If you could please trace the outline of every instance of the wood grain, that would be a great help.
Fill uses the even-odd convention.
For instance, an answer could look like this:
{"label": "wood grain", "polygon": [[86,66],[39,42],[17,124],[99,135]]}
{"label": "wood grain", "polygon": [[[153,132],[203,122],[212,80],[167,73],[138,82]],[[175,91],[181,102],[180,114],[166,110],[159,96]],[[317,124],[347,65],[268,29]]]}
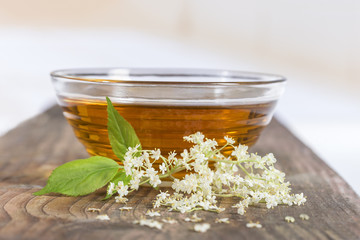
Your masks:
{"label": "wood grain", "polygon": [[[114,200],[102,201],[105,189],[83,197],[66,197],[58,195],[35,196],[31,194],[44,186],[50,173],[56,166],[71,160],[88,157],[82,146],[75,138],[71,129],[64,119],[58,107],[53,107],[46,112],[24,123],[4,136],[0,140],[0,239],[360,239],[360,200],[346,182],[341,178],[308,148],[291,134],[282,124],[274,119],[252,151],[262,154],[273,152],[278,160],[277,166],[287,173],[287,177],[293,185],[293,192],[304,192],[308,201],[304,206],[296,207],[280,206],[270,210],[262,205],[249,208],[244,216],[239,215],[230,207],[237,199],[220,199],[221,206],[226,207],[226,211],[220,214],[201,211],[197,214],[213,226],[208,232],[202,234],[192,231],[193,224],[182,220],[190,215],[170,212],[165,209],[161,209],[162,216],[177,219],[179,223],[174,225],[164,224],[162,231],[134,225],[132,221],[141,218],[152,205],[152,200],[156,194],[156,190],[146,187],[130,195],[128,205],[133,207],[133,211],[121,211],[117,208],[123,205],[115,204]],[[95,219],[98,214],[86,211],[90,207],[100,208],[102,214],[108,214],[111,221],[100,221]],[[248,229],[245,224],[250,221],[259,221],[264,226],[260,229]],[[215,224],[215,218],[230,217],[230,224]],[[293,216],[296,220],[294,224],[284,222],[284,216]],[[299,214],[306,213],[311,217],[309,221],[300,220]]]}

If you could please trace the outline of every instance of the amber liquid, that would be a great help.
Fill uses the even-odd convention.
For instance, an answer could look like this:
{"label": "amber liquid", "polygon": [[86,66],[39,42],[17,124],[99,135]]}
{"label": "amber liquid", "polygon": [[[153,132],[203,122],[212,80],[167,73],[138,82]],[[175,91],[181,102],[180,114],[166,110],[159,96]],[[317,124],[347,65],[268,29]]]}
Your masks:
{"label": "amber liquid", "polygon": [[[183,136],[189,135],[198,131],[202,132],[207,138],[216,139],[220,146],[225,144],[224,136],[229,136],[234,138],[237,143],[241,143],[250,146],[254,144],[263,128],[269,123],[275,102],[258,104],[227,106],[160,106],[134,105],[113,103],[118,112],[133,126],[141,142],[143,149],[150,149],[159,148],[164,155],[173,150],[180,153],[186,148],[192,147],[189,143],[183,141]],[[76,135],[85,147],[89,154],[94,155],[99,155],[117,159],[113,153],[108,139],[107,124],[107,106],[105,101],[93,101],[77,99],[68,99],[66,98],[61,100],[65,116],[73,128]]]}

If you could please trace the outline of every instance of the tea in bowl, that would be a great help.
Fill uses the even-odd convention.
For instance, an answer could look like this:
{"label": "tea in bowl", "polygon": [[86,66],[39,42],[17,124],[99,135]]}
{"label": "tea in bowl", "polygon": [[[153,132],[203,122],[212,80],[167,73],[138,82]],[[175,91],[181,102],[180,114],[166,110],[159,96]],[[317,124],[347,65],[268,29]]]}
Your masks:
{"label": "tea in bowl", "polygon": [[108,138],[107,125],[107,108],[106,97],[110,98],[117,111],[133,126],[140,140],[143,149],[160,149],[163,154],[175,151],[179,153],[192,145],[183,141],[183,137],[200,131],[208,138],[215,139],[220,146],[225,144],[224,136],[232,137],[236,142],[251,146],[257,141],[261,132],[269,123],[273,115],[276,103],[283,92],[286,81],[284,77],[276,75],[234,71],[186,69],[159,69],[93,68],[91,69],[72,69],[55,71],[51,73],[59,103],[62,108],[65,117],[73,128],[76,136],[85,147],[90,155],[99,155],[117,159],[113,152]]}

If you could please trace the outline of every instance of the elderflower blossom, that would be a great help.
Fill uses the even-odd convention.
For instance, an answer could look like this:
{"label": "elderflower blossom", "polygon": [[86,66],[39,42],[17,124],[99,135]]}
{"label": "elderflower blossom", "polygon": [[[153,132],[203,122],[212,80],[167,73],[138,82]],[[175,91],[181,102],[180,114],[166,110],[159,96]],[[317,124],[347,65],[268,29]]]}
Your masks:
{"label": "elderflower blossom", "polygon": [[179,222],[177,220],[170,218],[165,218],[167,219],[162,219],[162,222],[170,224],[176,224]]}
{"label": "elderflower blossom", "polygon": [[112,182],[110,182],[107,190],[107,194],[109,194],[109,195],[113,193],[115,189],[115,184]]}
{"label": "elderflower blossom", "polygon": [[103,215],[99,215],[95,218],[98,220],[105,221],[109,221],[110,219],[108,215],[106,214],[101,214]]}
{"label": "elderflower blossom", "polygon": [[208,223],[204,223],[202,224],[195,224],[194,227],[194,231],[203,233],[209,230],[210,228],[210,224]]}
{"label": "elderflower blossom", "polygon": [[234,144],[235,142],[235,140],[227,136],[224,137],[224,138],[227,142],[229,144]]}
{"label": "elderflower blossom", "polygon": [[87,211],[92,212],[96,212],[100,213],[102,211],[98,208],[88,208]]}
{"label": "elderflower blossom", "polygon": [[115,199],[116,203],[126,203],[128,200],[126,197],[116,196]]}
{"label": "elderflower blossom", "polygon": [[250,222],[246,224],[246,227],[249,228],[262,228],[262,226],[259,222],[253,223],[255,222]]}
{"label": "elderflower blossom", "polygon": [[[138,189],[140,185],[147,183],[156,189],[161,183],[161,178],[167,178],[179,171],[186,170],[187,174],[181,179],[174,179],[172,183],[173,193],[161,192],[156,196],[153,204],[155,209],[163,206],[168,207],[169,211],[190,212],[196,210],[204,210],[218,212],[225,210],[217,205],[217,197],[239,197],[239,202],[233,206],[239,215],[243,215],[248,207],[255,204],[264,203],[270,209],[280,204],[299,205],[306,203],[306,197],[302,194],[291,194],[290,183],[285,180],[285,173],[275,168],[276,159],[272,153],[266,155],[262,157],[253,153],[249,154],[247,145],[235,145],[235,140],[229,137],[223,137],[226,141],[225,145],[218,148],[218,143],[212,139],[207,139],[202,133],[198,132],[183,138],[194,145],[190,149],[186,149],[178,156],[176,152],[170,152],[167,157],[161,155],[161,150],[140,150],[140,146],[129,148],[124,157],[124,170],[127,176],[131,176],[130,182],[126,185],[122,182],[109,184],[108,193],[118,192],[119,203],[130,192]],[[226,148],[226,156],[222,151]]]}
{"label": "elderflower blossom", "polygon": [[127,185],[123,185],[125,184],[121,181],[119,181],[117,187],[116,186],[117,193],[118,193],[120,197],[126,196],[128,193],[128,187]]}
{"label": "elderflower blossom", "polygon": [[287,216],[285,217],[285,221],[287,221],[289,223],[294,223],[295,222],[295,218],[291,216]]}
{"label": "elderflower blossom", "polygon": [[146,226],[152,228],[156,228],[160,230],[162,229],[163,224],[155,220],[149,219],[139,219],[141,220],[137,220],[132,223],[137,224],[139,224],[141,226]]}
{"label": "elderflower blossom", "polygon": [[189,222],[199,222],[203,221],[203,219],[197,216],[196,212],[191,218],[188,217],[184,219],[184,221]]}
{"label": "elderflower blossom", "polygon": [[158,160],[160,157],[161,153],[160,149],[155,149],[157,150],[153,150],[151,151],[152,157],[154,160]]}
{"label": "elderflower blossom", "polygon": [[224,223],[229,224],[230,223],[229,218],[219,218],[221,219],[218,218],[214,221],[217,223]]}
{"label": "elderflower blossom", "polygon": [[146,213],[147,216],[153,217],[157,216],[161,216],[161,215],[158,211],[148,210]]}
{"label": "elderflower blossom", "polygon": [[162,163],[159,167],[159,168],[162,173],[162,174],[166,174],[165,173],[167,170],[165,163]]}
{"label": "elderflower blossom", "polygon": [[299,215],[300,219],[304,220],[308,220],[311,218],[306,214],[301,214]]}
{"label": "elderflower blossom", "polygon": [[132,210],[132,207],[131,207],[123,206],[125,207],[120,207],[119,209],[120,211],[124,211],[124,210],[128,211]]}

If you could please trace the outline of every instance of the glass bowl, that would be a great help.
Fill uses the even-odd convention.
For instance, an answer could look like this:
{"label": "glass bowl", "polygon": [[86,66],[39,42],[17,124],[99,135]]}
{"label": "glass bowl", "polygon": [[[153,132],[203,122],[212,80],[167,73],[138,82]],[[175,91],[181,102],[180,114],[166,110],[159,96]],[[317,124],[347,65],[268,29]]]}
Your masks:
{"label": "glass bowl", "polygon": [[90,155],[101,155],[117,159],[113,153],[108,138],[107,127],[106,96],[110,98],[118,111],[134,128],[142,144],[143,149],[151,149],[158,148],[165,154],[174,150],[179,153],[191,146],[183,140],[183,136],[189,135],[198,131],[202,132],[207,138],[216,139],[221,147],[225,143],[224,136],[229,136],[234,138],[236,142],[250,146],[256,142],[261,132],[269,123],[273,115],[276,103],[283,92],[286,78],[277,75],[235,71],[215,70],[184,69],[98,68],[88,69],[73,69],[53,71],[51,75],[59,103],[62,108],[65,117],[73,128],[76,136],[85,147]]}

